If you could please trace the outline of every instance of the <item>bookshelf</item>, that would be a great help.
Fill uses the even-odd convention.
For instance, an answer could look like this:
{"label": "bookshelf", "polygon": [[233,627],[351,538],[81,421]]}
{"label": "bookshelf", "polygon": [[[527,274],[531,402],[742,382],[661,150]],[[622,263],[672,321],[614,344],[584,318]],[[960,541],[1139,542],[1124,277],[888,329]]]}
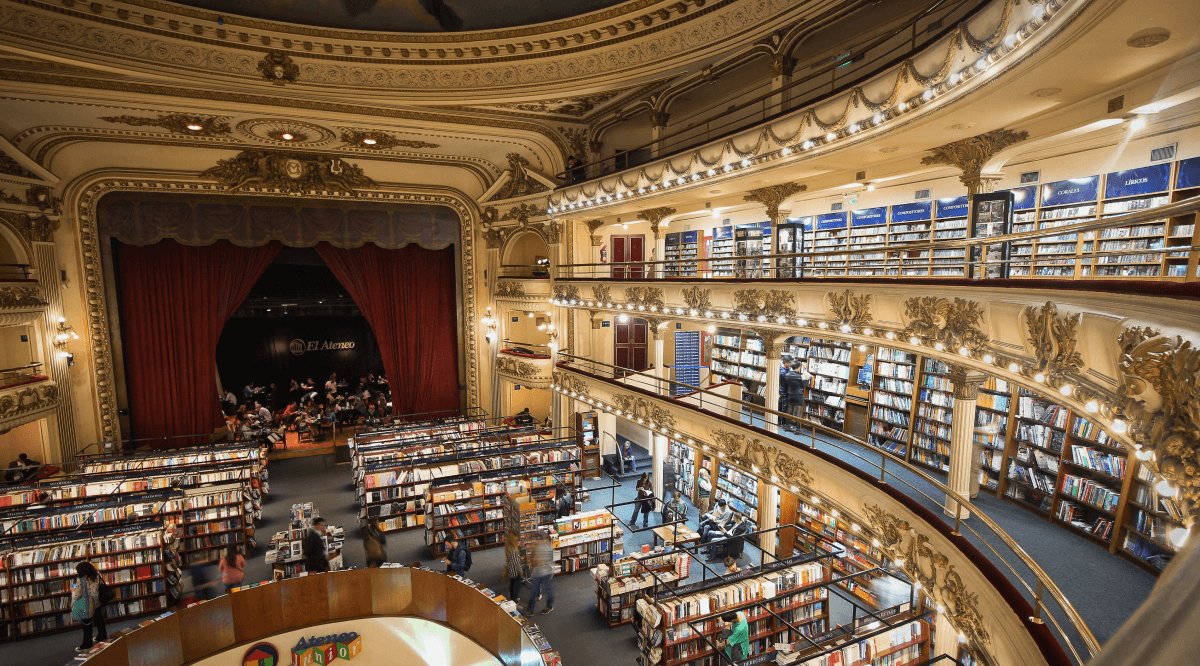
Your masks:
{"label": "bookshelf", "polygon": [[501,544],[504,528],[503,497],[506,491],[506,482],[466,482],[426,489],[425,500],[425,542],[435,556],[442,556],[446,554],[445,541],[452,534],[465,543],[472,550]]}
{"label": "bookshelf", "polygon": [[924,358],[917,390],[916,411],[914,415],[910,461],[938,472],[947,472],[949,468],[952,414],[954,402],[951,384],[947,376],[948,368],[945,363],[931,358]]}
{"label": "bookshelf", "polygon": [[709,256],[713,259],[708,263],[713,277],[732,277],[734,273],[734,260],[736,247],[734,238],[733,227],[728,225],[729,220],[725,220],[726,226],[713,228],[711,238]]}
{"label": "bookshelf", "polygon": [[[1158,480],[1145,466],[1136,463],[1136,474],[1132,474],[1131,489],[1127,495],[1121,528],[1122,537],[1113,544],[1119,544],[1118,552],[1155,574],[1161,572],[1177,551],[1169,539],[1171,531],[1182,527],[1181,513],[1173,500],[1162,497],[1155,488]],[[1125,473],[1130,474],[1128,466]]]}
{"label": "bookshelf", "polygon": [[808,417],[830,428],[842,430],[845,419],[845,397],[849,380],[852,345],[846,342],[818,339],[814,338],[809,341],[807,356],[808,372],[813,376],[809,383],[805,411]]}
{"label": "bookshelf", "polygon": [[560,574],[573,573],[611,562],[614,554],[623,550],[623,532],[620,527],[615,525],[614,516],[606,509],[599,509],[557,518],[554,522],[552,537],[552,545],[555,550],[555,562]]}
{"label": "bookshelf", "polygon": [[593,411],[575,413],[575,424],[577,444],[582,452],[583,460],[582,468],[585,478],[600,478],[601,474],[600,469],[600,437],[597,412]]}
{"label": "bookshelf", "polygon": [[1068,410],[1023,389],[1018,389],[1016,423],[1013,437],[1015,445],[1010,455],[1004,495],[1020,505],[1037,513],[1048,514],[1053,510],[1053,498],[1057,485],[1069,414]]}
{"label": "bookshelf", "polygon": [[[717,579],[678,588],[675,593],[660,594],[655,603],[637,602],[644,620],[638,637],[642,655],[639,662],[645,666],[674,666],[711,664],[709,642],[725,625],[719,618],[723,613],[741,611],[749,624],[751,654],[765,654],[775,644],[796,641],[801,637],[767,609],[799,628],[800,633],[811,637],[827,630],[829,622],[828,590],[819,584],[829,580],[829,570],[819,564],[809,563],[756,572],[747,572],[729,580]],[[651,634],[661,632],[661,647],[652,647]]]}
{"label": "bookshelf", "polygon": [[[306,531],[311,527],[313,519],[318,517],[319,513],[312,503],[298,503],[292,505],[290,513],[291,523],[289,529],[276,533],[272,538],[264,558],[266,563],[272,567],[274,580],[288,579],[298,576],[305,571],[303,560],[303,541]],[[342,570],[343,564],[342,554],[345,536],[343,528],[327,524],[327,530],[322,539],[325,544],[330,571]]]}
{"label": "bookshelf", "polygon": [[715,494],[714,501],[725,499],[731,509],[747,516],[755,525],[756,530],[759,523],[758,509],[760,502],[760,483],[755,475],[748,474],[722,461],[718,467],[718,473],[714,490]]}
{"label": "bookshelf", "polygon": [[[842,518],[836,509],[827,509],[817,503],[798,498],[795,523],[842,545],[845,551],[836,559],[831,560],[834,571],[841,575],[848,575],[882,566],[881,552],[855,530],[853,523]],[[842,581],[837,584],[863,602],[873,607],[879,606],[878,596],[870,589],[869,576],[861,576],[851,580]],[[821,552],[825,549],[818,549],[817,538],[802,530],[796,530],[796,547],[801,553]]]}
{"label": "bookshelf", "polygon": [[886,253],[881,250],[887,246],[887,207],[877,207],[875,208],[858,209],[851,212],[850,226],[848,240],[848,248],[851,253],[877,249],[881,251],[868,253],[854,258],[849,262],[848,275],[853,276],[881,276],[885,274]]}
{"label": "bookshelf", "polygon": [[245,507],[247,502],[240,485],[225,485],[189,492],[179,501],[181,536],[181,551],[183,563],[189,566],[217,563],[227,546],[236,545],[248,553],[253,544],[253,527],[248,518]]}
{"label": "bookshelf", "polygon": [[808,641],[787,646],[776,656],[776,663],[782,666],[828,666],[832,664],[843,664],[849,666],[864,666],[872,664],[879,666],[903,666],[925,662],[930,658],[931,640],[930,623],[911,611],[889,618],[889,627],[873,631],[867,630],[871,617],[856,621],[854,625],[846,625],[814,639],[821,646],[813,646]]}
{"label": "bookshelf", "polygon": [[665,235],[663,259],[668,262],[674,262],[665,264],[665,277],[697,277],[698,261],[703,256],[700,244],[700,230],[689,231],[670,233]]}
{"label": "bookshelf", "polygon": [[973,438],[974,448],[980,452],[981,485],[993,491],[998,490],[1000,479],[1004,473],[1004,455],[1013,408],[1012,391],[1011,385],[1007,381],[991,377],[979,388],[976,404]]}
{"label": "bookshelf", "polygon": [[731,328],[719,327],[713,337],[711,370],[722,379],[731,379],[740,382],[743,386],[742,400],[761,405],[765,403],[766,359],[761,338],[747,331]]}
{"label": "bookshelf", "polygon": [[[932,235],[934,241],[948,240],[965,238],[967,234],[968,196],[945,198],[936,201]],[[936,249],[930,258],[930,274],[934,276],[959,277],[964,276],[963,264],[966,248]]]}
{"label": "bookshelf", "polygon": [[[849,236],[847,225],[847,216],[845,212],[833,212],[819,215],[814,218],[812,252],[831,252],[846,249]],[[845,275],[846,271],[843,267],[846,260],[846,255],[829,255],[812,259],[811,267],[813,276],[836,276]]]}
{"label": "bookshelf", "polygon": [[626,624],[632,621],[635,598],[638,593],[652,594],[654,590],[665,588],[673,589],[690,575],[691,555],[685,551],[663,552],[662,547],[647,553],[638,552],[616,559],[610,564],[599,564],[591,572],[597,584],[597,609],[610,627]]}
{"label": "bookshelf", "polygon": [[118,621],[166,609],[168,586],[165,576],[162,523],[155,521],[121,528],[64,534],[49,538],[18,541],[3,559],[7,582],[5,593],[12,605],[6,605],[5,630],[10,637],[24,637],[77,627],[78,623],[71,618],[71,584],[76,578],[75,565],[90,560],[116,595],[115,601],[103,608],[107,622]]}
{"label": "bookshelf", "polygon": [[670,440],[668,444],[668,457],[674,469],[676,476],[676,488],[686,497],[693,501],[695,500],[696,462],[696,452],[694,448],[676,440]]}
{"label": "bookshelf", "polygon": [[911,433],[912,411],[916,395],[917,355],[890,348],[880,347],[876,354],[868,429],[868,442],[877,447],[888,451],[906,460]]}

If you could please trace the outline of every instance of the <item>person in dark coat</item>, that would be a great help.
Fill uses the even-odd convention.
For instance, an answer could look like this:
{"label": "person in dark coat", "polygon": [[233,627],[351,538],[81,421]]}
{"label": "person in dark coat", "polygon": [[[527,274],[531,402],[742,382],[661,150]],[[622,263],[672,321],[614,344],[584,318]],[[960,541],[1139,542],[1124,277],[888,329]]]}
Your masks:
{"label": "person in dark coat", "polygon": [[446,541],[447,549],[447,556],[442,560],[447,566],[446,574],[464,576],[467,568],[468,553],[466,545],[457,539],[452,537]]}
{"label": "person in dark coat", "polygon": [[386,537],[380,526],[378,518],[371,518],[363,534],[363,541],[368,567],[374,568],[378,567],[387,560],[386,549]]}
{"label": "person in dark coat", "polygon": [[306,532],[303,542],[303,561],[306,572],[313,573],[326,572],[330,570],[327,552],[327,547],[324,539],[327,529],[327,525],[325,519],[318,517],[312,520],[312,527]]}

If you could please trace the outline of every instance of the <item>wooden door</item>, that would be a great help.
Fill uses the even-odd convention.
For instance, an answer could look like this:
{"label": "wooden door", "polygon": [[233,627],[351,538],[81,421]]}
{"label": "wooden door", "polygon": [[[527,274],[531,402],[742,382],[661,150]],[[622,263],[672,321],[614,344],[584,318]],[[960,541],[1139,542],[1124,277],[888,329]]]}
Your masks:
{"label": "wooden door", "polygon": [[644,233],[636,235],[610,236],[613,250],[613,260],[612,275],[613,279],[643,279],[645,275],[645,267],[639,263],[644,261],[645,237]]}
{"label": "wooden door", "polygon": [[614,365],[620,368],[639,371],[647,369],[648,347],[648,326],[646,320],[630,318],[625,322],[613,321],[616,328],[614,335]]}

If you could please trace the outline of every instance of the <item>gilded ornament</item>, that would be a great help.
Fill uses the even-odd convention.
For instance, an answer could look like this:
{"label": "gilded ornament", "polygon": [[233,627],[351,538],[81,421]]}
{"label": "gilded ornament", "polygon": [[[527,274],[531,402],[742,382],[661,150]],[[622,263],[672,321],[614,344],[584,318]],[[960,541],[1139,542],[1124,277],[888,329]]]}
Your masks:
{"label": "gilded ornament", "polygon": [[384,132],[351,130],[342,130],[340,138],[345,144],[359,148],[374,150],[384,150],[398,147],[405,148],[437,148],[441,145],[418,140],[399,139],[392,135]]}
{"label": "gilded ornament", "polygon": [[625,301],[626,305],[643,306],[648,310],[652,307],[665,311],[665,307],[662,289],[657,287],[629,287],[625,289]]}
{"label": "gilded ornament", "polygon": [[59,220],[42,215],[32,217],[24,213],[19,213],[4,211],[0,211],[0,218],[7,222],[26,240],[30,242],[53,242],[53,235],[60,225]]}
{"label": "gilded ornament", "polygon": [[295,194],[306,192],[324,192],[352,194],[361,188],[375,187],[376,183],[365,175],[360,167],[337,157],[309,153],[273,151],[253,149],[243,151],[233,158],[218,161],[217,165],[203,172],[200,177],[210,178],[219,182],[229,191],[238,191],[250,188],[276,189]]}
{"label": "gilded ornament", "polygon": [[650,228],[656,241],[659,237],[660,222],[667,217],[677,212],[675,208],[667,207],[657,207],[640,211],[636,213],[639,219],[647,220],[650,224]]}
{"label": "gilded ornament", "polygon": [[490,200],[495,201],[510,199],[546,191],[550,188],[531,176],[528,171],[529,163],[528,159],[516,152],[505,155],[509,165],[509,179],[496,193]]}
{"label": "gilded ornament", "polygon": [[483,230],[486,247],[490,249],[501,248],[507,236],[505,229],[500,227],[494,227]]}
{"label": "gilded ornament", "polygon": [[578,302],[582,299],[578,287],[573,285],[554,285],[552,299],[564,301],[565,303]]}
{"label": "gilded ornament", "polygon": [[530,218],[542,214],[544,208],[538,206],[527,202],[524,202],[512,207],[500,217],[500,221],[507,221],[514,220],[520,222],[522,226],[527,225]]}
{"label": "gilded ornament", "polygon": [[802,460],[793,458],[756,438],[717,429],[710,431],[712,440],[718,453],[725,453],[724,458],[767,481],[783,486],[800,486],[813,487],[814,478]]}
{"label": "gilded ornament", "polygon": [[138,127],[158,127],[173,133],[209,137],[231,134],[230,125],[219,117],[194,115],[178,113],[160,114],[156,117],[143,117],[126,115],[116,116],[100,117],[99,120],[116,124],[121,124]]}
{"label": "gilded ornament", "polygon": [[1185,525],[1193,529],[1200,517],[1200,349],[1178,336],[1172,339],[1149,327],[1134,327],[1123,331],[1117,340],[1122,354],[1119,361],[1120,381],[1117,390],[1116,413],[1128,420],[1128,431],[1134,442],[1153,454],[1144,463],[1155,475],[1176,489],[1175,499],[1159,498],[1179,505]]}
{"label": "gilded ornament", "polygon": [[58,403],[58,386],[50,382],[49,384],[29,386],[21,389],[0,394],[0,421],[11,419],[27,413],[53,408]]}
{"label": "gilded ornament", "polygon": [[495,297],[525,297],[526,295],[524,284],[519,282],[499,282],[495,288]]}
{"label": "gilded ornament", "polygon": [[965,347],[972,352],[980,352],[988,346],[988,335],[981,329],[984,313],[982,308],[976,301],[966,300],[957,297],[952,300],[934,296],[911,297],[905,301],[905,314],[909,321],[902,334],[904,338],[916,337],[925,345],[931,347],[940,342],[948,349],[955,351]]}
{"label": "gilded ornament", "polygon": [[0,174],[4,174],[29,179],[41,179],[38,175],[27,169],[9,155],[0,152]]}
{"label": "gilded ornament", "polygon": [[27,188],[25,195],[25,204],[35,207],[44,212],[49,211],[54,215],[61,215],[61,199],[54,197],[52,188],[45,186],[35,185]]}
{"label": "gilded ornament", "polygon": [[539,373],[539,369],[536,365],[508,355],[501,354],[496,357],[495,368],[499,373],[520,379],[528,380],[537,378]]}
{"label": "gilded ornament", "polygon": [[256,66],[264,79],[269,81],[276,85],[283,85],[296,82],[300,72],[299,68],[289,56],[279,51],[271,51]]}
{"label": "gilded ornament", "polygon": [[782,350],[787,344],[785,340],[791,333],[791,331],[756,326],[751,330],[761,338],[763,346],[762,350],[767,359],[775,360],[781,358],[782,354]]}
{"label": "gilded ornament", "polygon": [[594,300],[598,305],[603,304],[611,304],[611,288],[607,285],[592,285],[592,291]]}
{"label": "gilded ornament", "polygon": [[559,125],[558,130],[565,141],[567,147],[570,152],[563,157],[574,156],[578,160],[585,161],[588,149],[589,130],[586,128],[565,128]]}
{"label": "gilded ornament", "polygon": [[0,309],[33,308],[46,306],[47,302],[42,297],[40,287],[25,287],[5,286],[0,288]]}
{"label": "gilded ornament", "polygon": [[690,310],[694,310],[698,313],[702,314],[707,311],[711,311],[711,289],[702,289],[698,286],[682,289],[681,295],[684,301],[688,306]]}
{"label": "gilded ornament", "polygon": [[807,189],[807,185],[791,182],[751,190],[743,197],[744,201],[762,203],[766,208],[768,218],[778,225],[779,206],[789,197]]}
{"label": "gilded ornament", "polygon": [[584,224],[588,230],[592,247],[600,247],[603,243],[603,237],[595,235],[596,230],[603,225],[603,221],[598,219],[593,220],[584,221]]}
{"label": "gilded ornament", "polygon": [[565,394],[572,397],[581,397],[585,399],[590,396],[590,390],[587,384],[572,374],[560,371],[554,371],[552,374],[552,383],[562,389]]}
{"label": "gilded ornament", "polygon": [[998,129],[972,137],[953,142],[931,149],[932,155],[922,158],[922,165],[935,165],[942,164],[954,166],[962,171],[960,181],[970,189],[973,195],[979,191],[982,169],[986,162],[999,152],[1028,138],[1028,132],[1024,131],[1015,132],[1007,129]]}
{"label": "gilded ornament", "polygon": [[672,414],[667,410],[639,396],[623,394],[614,394],[612,400],[614,407],[625,414],[623,415],[630,419],[642,419],[648,424],[674,428],[677,424]]}
{"label": "gilded ornament", "polygon": [[794,317],[796,313],[796,304],[795,295],[785,290],[744,289],[734,291],[733,298],[735,310],[755,319],[761,316],[773,321],[781,317]]}
{"label": "gilded ornament", "polygon": [[589,95],[534,102],[495,104],[494,107],[536,113],[562,115],[574,117],[582,117],[595,108],[613,98],[622,92],[621,90],[613,90]]}
{"label": "gilded ornament", "polygon": [[842,293],[831,292],[827,293],[830,312],[838,328],[849,326],[853,330],[857,330],[869,324],[873,318],[870,312],[871,295],[867,294],[859,296],[854,295],[849,289]]}
{"label": "gilded ornament", "polygon": [[1059,313],[1055,304],[1049,301],[1042,307],[1027,307],[1025,311],[1028,334],[1027,342],[1035,354],[1035,365],[1031,372],[1044,374],[1046,383],[1053,387],[1058,386],[1083,368],[1083,360],[1080,352],[1076,350],[1077,340],[1077,327],[1081,322],[1082,314],[1067,315]]}

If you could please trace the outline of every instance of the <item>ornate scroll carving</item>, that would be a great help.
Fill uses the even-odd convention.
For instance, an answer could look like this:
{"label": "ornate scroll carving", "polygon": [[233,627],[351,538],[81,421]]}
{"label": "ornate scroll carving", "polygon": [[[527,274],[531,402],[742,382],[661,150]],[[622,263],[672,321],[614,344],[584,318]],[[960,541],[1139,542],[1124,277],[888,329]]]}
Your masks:
{"label": "ornate scroll carving", "polygon": [[60,225],[59,220],[42,215],[32,217],[23,213],[0,211],[0,218],[7,222],[26,240],[30,242],[53,242],[53,235]]}
{"label": "ornate scroll carving", "polygon": [[987,347],[988,337],[981,327],[984,312],[977,302],[958,298],[951,300],[934,296],[910,297],[905,302],[905,315],[910,319],[902,334],[906,338],[917,337],[924,345],[932,346],[939,342],[954,352],[964,347],[975,353]]}
{"label": "ornate scroll carving", "polygon": [[768,319],[774,320],[780,317],[794,317],[796,313],[796,303],[794,294],[783,290],[772,290],[747,289],[734,291],[733,297],[735,309],[753,318],[764,316]]}
{"label": "ornate scroll carving", "polygon": [[762,203],[766,208],[767,215],[773,223],[778,224],[779,207],[783,201],[792,195],[806,190],[807,186],[799,183],[789,182],[751,190],[743,197],[744,201]]}
{"label": "ornate scroll carving", "polygon": [[1118,365],[1121,376],[1117,391],[1116,412],[1129,420],[1129,432],[1136,444],[1154,453],[1145,463],[1159,477],[1178,490],[1174,500],[1182,509],[1185,524],[1193,528],[1200,517],[1200,349],[1178,336],[1173,339],[1161,335],[1157,329],[1134,327],[1122,332],[1118,339],[1122,355]]}
{"label": "ornate scroll carving", "polygon": [[630,287],[625,289],[625,301],[627,305],[639,306],[643,306],[647,309],[654,307],[661,309],[665,308],[662,289],[655,287]]}
{"label": "ornate scroll carving", "polygon": [[[0,394],[0,421],[8,421],[28,413],[52,408],[58,403],[58,388],[56,384],[50,382],[43,384],[30,385]],[[12,427],[11,423],[8,427]]]}
{"label": "ornate scroll carving", "polygon": [[963,172],[959,180],[970,189],[971,194],[980,193],[981,172],[984,165],[988,160],[1003,149],[1027,139],[1029,134],[1025,131],[1014,132],[1007,129],[997,129],[977,136],[953,142],[931,149],[931,155],[922,158],[922,164],[927,165],[945,164],[957,167]]}
{"label": "ornate scroll carving", "polygon": [[585,128],[565,128],[559,125],[558,130],[565,140],[567,146],[570,151],[569,155],[574,155],[578,160],[587,161],[583,158],[588,154],[589,129]]}
{"label": "ornate scroll carving", "polygon": [[559,388],[563,389],[564,393],[573,397],[581,397],[585,399],[590,397],[590,389],[584,382],[573,375],[569,373],[558,371],[552,372],[552,383]]}
{"label": "ornate scroll carving", "polygon": [[418,140],[399,139],[392,135],[384,132],[347,129],[342,131],[340,138],[345,144],[360,148],[374,150],[383,150],[400,147],[405,148],[437,148],[441,145]]}
{"label": "ornate scroll carving", "polygon": [[223,135],[231,133],[230,125],[218,117],[190,115],[191,114],[172,113],[157,116],[152,118],[126,115],[116,116],[100,117],[99,120],[111,123],[140,127],[158,127],[175,133],[208,137]]}
{"label": "ornate scroll carving", "polygon": [[6,154],[0,152],[0,173],[30,179],[41,179],[41,177],[21,165],[17,160]]}
{"label": "ornate scroll carving", "polygon": [[645,423],[673,428],[677,425],[672,414],[665,409],[645,399],[638,396],[623,394],[614,394],[612,399],[614,406],[628,417],[634,419],[642,419]]}
{"label": "ornate scroll carving", "polygon": [[573,301],[578,302],[581,298],[579,288],[573,285],[554,285],[552,299],[562,301],[566,304],[570,304]]}
{"label": "ornate scroll carving", "polygon": [[711,430],[711,436],[718,453],[724,453],[726,459],[771,482],[783,485],[811,487],[814,483],[812,474],[801,460],[793,458],[756,438],[720,430]]}
{"label": "ornate scroll carving", "polygon": [[495,366],[496,371],[502,374],[521,379],[536,379],[539,375],[539,368],[535,365],[514,357],[502,354],[497,356]]}
{"label": "ornate scroll carving", "polygon": [[527,158],[515,152],[506,155],[509,166],[510,178],[496,193],[490,201],[496,201],[543,192],[549,189],[542,183],[531,177],[527,169],[529,162]]}
{"label": "ornate scroll carving", "polygon": [[599,227],[603,225],[603,221],[598,219],[585,221],[584,224],[588,230],[592,247],[598,247],[603,244],[603,240],[602,236],[597,236],[595,232]]}
{"label": "ornate scroll carving", "polygon": [[595,285],[591,287],[594,300],[597,304],[603,304],[607,307],[611,302],[611,288],[607,285]]}
{"label": "ornate scroll carving", "polygon": [[278,189],[288,193],[325,192],[354,194],[356,190],[377,185],[374,181],[364,175],[362,168],[337,157],[300,152],[280,152],[253,149],[243,151],[233,158],[218,161],[217,165],[203,172],[200,176],[218,181],[230,191],[237,191],[253,187]]}
{"label": "ornate scroll carving", "polygon": [[492,249],[501,248],[507,236],[505,228],[495,227],[484,229],[483,234],[485,242],[487,248]]}
{"label": "ornate scroll carving", "polygon": [[47,302],[43,299],[40,288],[35,286],[25,287],[5,286],[0,288],[0,309],[8,309],[38,307],[46,306]]}
{"label": "ornate scroll carving", "polygon": [[530,218],[540,214],[543,209],[531,203],[524,202],[512,207],[500,217],[500,221],[506,221],[513,220],[517,221],[523,226],[528,225]]}
{"label": "ornate scroll carving", "polygon": [[1048,301],[1044,307],[1028,307],[1025,311],[1028,334],[1027,343],[1032,347],[1035,354],[1035,367],[1031,370],[1045,374],[1046,383],[1052,386],[1058,386],[1070,375],[1082,370],[1083,362],[1081,354],[1076,349],[1076,330],[1081,321],[1081,312],[1071,315],[1059,314],[1056,304]]}
{"label": "ornate scroll carving", "polygon": [[681,296],[690,309],[702,314],[707,311],[711,311],[711,289],[702,289],[695,285],[694,287],[686,288],[681,291]]}
{"label": "ornate scroll carving", "polygon": [[883,551],[911,578],[920,582],[924,590],[945,609],[945,617],[958,632],[966,636],[970,645],[978,651],[982,651],[984,645],[990,642],[990,634],[983,625],[983,618],[978,608],[979,602],[978,595],[968,590],[946,555],[930,548],[928,536],[918,533],[905,521],[875,505],[863,507],[868,522],[877,535]]}
{"label": "ornate scroll carving", "polygon": [[830,312],[838,328],[849,327],[853,330],[857,330],[869,324],[873,318],[870,312],[871,295],[867,294],[859,296],[854,295],[852,291],[848,290],[842,293],[831,292],[827,293]]}
{"label": "ornate scroll carving", "polygon": [[641,219],[644,219],[650,223],[650,228],[656,240],[659,238],[659,226],[662,220],[667,217],[676,213],[676,209],[669,207],[657,207],[637,212],[637,216]]}
{"label": "ornate scroll carving", "polygon": [[300,72],[299,68],[290,57],[280,51],[271,51],[257,64],[257,69],[262,75],[264,79],[281,86],[290,83],[296,83]]}
{"label": "ornate scroll carving", "polygon": [[495,297],[525,297],[526,295],[524,284],[519,282],[501,282],[496,284],[495,293]]}

